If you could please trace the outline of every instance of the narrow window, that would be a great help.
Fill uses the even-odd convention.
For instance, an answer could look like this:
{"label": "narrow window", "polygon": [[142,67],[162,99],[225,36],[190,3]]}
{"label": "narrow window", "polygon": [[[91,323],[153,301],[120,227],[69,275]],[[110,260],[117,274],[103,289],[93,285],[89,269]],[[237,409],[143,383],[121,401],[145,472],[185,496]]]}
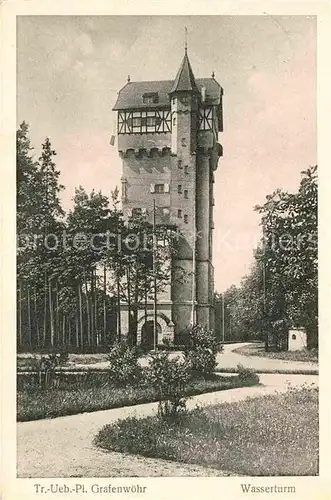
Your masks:
{"label": "narrow window", "polygon": [[122,201],[127,201],[127,180],[123,178],[121,182],[122,182]]}
{"label": "narrow window", "polygon": [[181,143],[183,147],[186,147],[186,139],[184,136],[181,140]]}
{"label": "narrow window", "polygon": [[183,168],[182,164],[182,160],[178,160],[178,168],[181,169]]}
{"label": "narrow window", "polygon": [[176,117],[173,117],[173,126],[177,125],[176,124]]}
{"label": "narrow window", "polygon": [[163,194],[165,192],[165,188],[164,184],[156,184],[155,187],[155,193]]}
{"label": "narrow window", "polygon": [[178,209],[178,215],[177,213],[178,217],[178,218],[182,218],[182,210],[180,209]]}
{"label": "narrow window", "polygon": [[134,117],[132,120],[132,125],[134,128],[139,127],[140,127],[141,123],[141,118],[139,117]]}
{"label": "narrow window", "polygon": [[184,190],[184,198],[187,199],[188,199],[188,190]]}
{"label": "narrow window", "polygon": [[147,126],[150,127],[154,127],[156,123],[156,117],[154,116],[149,116],[146,118]]}
{"label": "narrow window", "polygon": [[181,194],[182,192],[182,185],[178,185],[178,193]]}
{"label": "narrow window", "polygon": [[184,223],[186,223],[187,225],[188,221],[188,215],[184,215]]}
{"label": "narrow window", "polygon": [[187,174],[189,173],[189,169],[188,165],[185,165],[184,170],[186,175]]}

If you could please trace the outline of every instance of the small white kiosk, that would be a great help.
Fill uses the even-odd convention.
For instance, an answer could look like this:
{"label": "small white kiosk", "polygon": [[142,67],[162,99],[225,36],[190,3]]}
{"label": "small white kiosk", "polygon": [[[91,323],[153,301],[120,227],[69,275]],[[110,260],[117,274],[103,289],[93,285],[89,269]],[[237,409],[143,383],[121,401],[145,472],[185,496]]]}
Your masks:
{"label": "small white kiosk", "polygon": [[294,351],[301,350],[307,347],[307,336],[306,332],[304,328],[299,328],[295,329],[290,329],[289,331],[288,344],[288,350],[290,351]]}

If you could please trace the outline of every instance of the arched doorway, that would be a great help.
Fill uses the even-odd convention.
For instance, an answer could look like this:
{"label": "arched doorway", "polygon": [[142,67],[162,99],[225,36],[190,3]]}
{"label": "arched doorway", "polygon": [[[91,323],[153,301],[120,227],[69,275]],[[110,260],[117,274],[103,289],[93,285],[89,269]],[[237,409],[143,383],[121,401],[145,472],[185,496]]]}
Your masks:
{"label": "arched doorway", "polygon": [[[152,320],[147,320],[149,321],[145,322],[141,329],[141,343],[142,347],[148,349],[152,349],[154,346],[154,321]],[[158,342],[158,338],[162,331],[161,327],[159,323],[157,323],[157,332],[156,345]]]}

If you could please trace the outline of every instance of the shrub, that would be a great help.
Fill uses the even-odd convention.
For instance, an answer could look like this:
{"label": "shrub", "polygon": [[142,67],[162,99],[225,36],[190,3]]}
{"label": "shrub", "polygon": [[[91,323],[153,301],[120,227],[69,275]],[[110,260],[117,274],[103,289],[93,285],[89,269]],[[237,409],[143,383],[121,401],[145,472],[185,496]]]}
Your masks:
{"label": "shrub", "polygon": [[238,370],[238,376],[241,382],[245,385],[247,385],[258,384],[260,379],[259,378],[258,374],[253,370],[249,368],[244,367],[244,366],[240,364],[237,366]]}
{"label": "shrub", "polygon": [[47,354],[38,358],[34,355],[30,361],[30,367],[37,372],[36,382],[42,389],[46,389],[58,387],[59,383],[59,374],[57,371],[57,367],[65,365],[68,361],[69,357],[69,353],[63,352],[59,353],[53,352],[54,353]]}
{"label": "shrub", "polygon": [[104,449],[109,449],[115,451],[119,451],[126,453],[140,454],[149,457],[158,457],[160,453],[169,460],[174,460],[176,456],[175,450],[169,452],[169,446],[168,442],[164,442],[164,432],[173,433],[173,428],[170,423],[155,416],[142,419],[135,417],[129,417],[111,424],[104,426],[99,432],[94,440],[94,444]]}
{"label": "shrub", "polygon": [[185,345],[184,354],[186,360],[190,366],[193,375],[208,377],[215,371],[216,365],[216,355],[222,348],[220,345],[213,332],[200,325],[195,325],[189,328],[181,335]]}
{"label": "shrub", "polygon": [[150,355],[151,360],[146,375],[146,383],[155,390],[156,397],[159,404],[158,411],[160,417],[164,419],[168,419],[172,420],[177,418],[181,413],[185,412],[187,398],[185,394],[190,377],[190,370],[187,362],[180,362],[179,358],[169,359],[169,353],[165,351],[160,353],[159,351]]}
{"label": "shrub", "polygon": [[112,348],[107,358],[110,363],[109,365],[108,372],[110,381],[116,386],[125,386],[129,384],[134,384],[138,382],[141,376],[141,368],[139,364],[139,353],[137,349],[128,345],[127,341],[121,341]]}

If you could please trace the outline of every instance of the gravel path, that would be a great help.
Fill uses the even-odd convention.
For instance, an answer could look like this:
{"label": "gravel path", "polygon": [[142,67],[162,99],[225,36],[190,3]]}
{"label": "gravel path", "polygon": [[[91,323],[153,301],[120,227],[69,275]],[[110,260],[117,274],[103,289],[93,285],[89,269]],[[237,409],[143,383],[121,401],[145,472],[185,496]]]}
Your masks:
{"label": "gravel path", "polygon": [[[246,356],[233,352],[237,348],[243,346],[249,345],[252,343],[237,343],[235,344],[225,344],[223,352],[218,354],[217,359],[217,367],[225,371],[231,369],[232,370],[236,368],[238,364],[251,368],[260,373],[267,373],[271,371],[276,371],[285,373],[289,371],[308,372],[312,370],[318,371],[318,363],[310,362],[289,361],[256,356]],[[87,369],[87,368],[95,370],[100,369],[107,369],[109,365],[109,361],[101,361],[85,364],[75,361],[70,367],[73,371],[75,367],[82,369]],[[146,366],[148,363],[148,356],[141,358],[140,362],[142,366]],[[182,357],[182,352],[174,352],[169,355],[172,357]],[[20,355],[21,359],[31,355]]]}
{"label": "gravel path", "polygon": [[[155,403],[57,418],[53,419],[18,423],[17,428],[17,477],[136,477],[185,476],[212,476],[229,475],[225,472],[158,459],[153,459],[112,452],[105,452],[93,446],[93,438],[102,426],[118,419],[133,415],[141,417],[153,414],[158,406]],[[263,385],[222,391],[195,396],[189,400],[188,408],[194,408],[197,404],[201,406],[225,402],[235,402],[251,397],[285,391],[288,383],[295,385],[318,383],[318,377],[306,375],[274,375],[267,374],[259,376]]]}
{"label": "gravel path", "polygon": [[228,368],[234,368],[239,364],[252,369],[263,372],[264,370],[269,371],[275,370],[280,371],[294,370],[306,372],[312,370],[318,370],[318,363],[310,362],[290,361],[278,359],[273,359],[265,357],[253,356],[246,356],[233,352],[236,349],[241,346],[250,345],[250,343],[238,343],[234,344],[225,345],[223,353],[218,354],[217,361],[219,367],[225,370]]}
{"label": "gravel path", "polygon": [[[237,343],[235,344],[225,344],[223,352],[218,354],[217,359],[217,366],[223,370],[232,369],[236,368],[239,363],[246,367],[251,368],[261,373],[276,370],[276,371],[285,373],[289,371],[308,372],[312,370],[318,370],[318,363],[309,362],[289,361],[256,356],[246,356],[233,352],[236,348],[247,345],[251,343]],[[80,364],[76,362],[75,365],[77,368],[106,369],[110,363],[102,360],[101,362],[88,364]],[[141,359],[141,365],[146,366],[148,362],[148,358],[146,357]],[[182,357],[182,353],[178,352],[171,353],[171,357]]]}

